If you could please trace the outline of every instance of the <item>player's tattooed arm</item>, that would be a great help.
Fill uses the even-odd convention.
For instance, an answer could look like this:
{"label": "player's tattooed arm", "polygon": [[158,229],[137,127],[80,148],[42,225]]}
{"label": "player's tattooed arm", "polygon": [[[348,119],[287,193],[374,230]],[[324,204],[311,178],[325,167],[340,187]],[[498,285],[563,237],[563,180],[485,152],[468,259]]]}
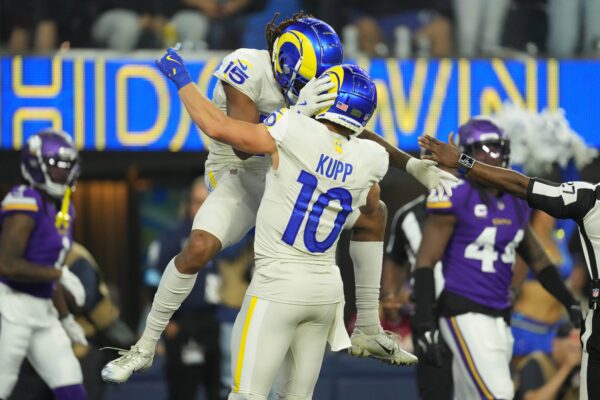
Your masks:
{"label": "player's tattooed arm", "polygon": [[[222,83],[226,98],[227,108],[227,115],[232,118],[238,120],[253,123],[259,123],[259,112],[256,105],[252,99],[234,87],[223,81]],[[252,156],[251,154],[240,151],[234,148],[234,152],[240,159],[244,160]]]}
{"label": "player's tattooed arm", "polygon": [[[514,195],[524,199],[527,197],[527,190],[530,182],[530,178],[512,170],[504,168],[492,166],[475,160],[471,168],[466,170],[467,176],[472,179],[480,183]],[[441,166],[448,168],[455,169],[459,167],[460,150],[454,144],[452,132],[448,138],[448,143],[442,143],[437,139],[430,136],[421,136],[419,139],[419,145],[423,148],[431,152],[431,154],[423,156],[423,158],[435,161]]]}
{"label": "player's tattooed arm", "polygon": [[27,215],[18,213],[9,216],[4,220],[0,236],[0,276],[6,277],[12,280],[28,282],[49,282],[57,280],[61,277],[61,270],[59,269],[45,267],[28,261],[23,258],[30,235],[35,227],[35,223],[34,219]]}
{"label": "player's tattooed arm", "polygon": [[537,235],[531,226],[529,224],[525,230],[525,233],[523,239],[517,248],[517,253],[525,262],[533,272],[537,273],[547,266],[551,264],[551,261],[546,251],[542,245]]}

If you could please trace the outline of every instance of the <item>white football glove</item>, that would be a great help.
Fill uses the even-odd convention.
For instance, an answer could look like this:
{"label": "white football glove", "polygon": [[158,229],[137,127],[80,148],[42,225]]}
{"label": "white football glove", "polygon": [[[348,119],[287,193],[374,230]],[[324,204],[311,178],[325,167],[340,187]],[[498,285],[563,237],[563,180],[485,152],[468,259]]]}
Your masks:
{"label": "white football glove", "polygon": [[85,289],[83,285],[77,276],[66,266],[61,266],[62,275],[60,279],[60,283],[64,289],[68,291],[73,297],[77,306],[82,307],[85,302]]}
{"label": "white football glove", "polygon": [[434,189],[437,191],[439,196],[446,194],[449,198],[452,194],[452,189],[458,183],[458,179],[453,175],[436,167],[436,162],[432,160],[422,160],[414,158],[410,158],[406,165],[406,171],[414,177],[429,190]]}
{"label": "white football glove", "polygon": [[61,324],[62,324],[63,328],[69,337],[72,343],[76,344],[87,345],[88,343],[86,339],[85,334],[83,329],[75,320],[72,314],[68,314],[68,315],[60,320]]}
{"label": "white football glove", "polygon": [[304,87],[299,94],[298,100],[295,105],[291,106],[290,109],[295,110],[307,116],[311,117],[323,109],[332,106],[337,97],[337,93],[331,93],[327,91],[336,85],[331,81],[329,74],[327,74],[317,79],[315,78],[311,79]]}

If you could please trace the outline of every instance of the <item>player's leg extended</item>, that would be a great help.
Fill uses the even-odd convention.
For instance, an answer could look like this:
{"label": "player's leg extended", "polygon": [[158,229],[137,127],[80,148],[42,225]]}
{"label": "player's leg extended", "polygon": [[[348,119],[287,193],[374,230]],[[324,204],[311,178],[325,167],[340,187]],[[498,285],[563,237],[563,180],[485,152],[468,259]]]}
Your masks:
{"label": "player's leg extended", "polygon": [[258,207],[264,188],[264,177],[239,169],[233,175],[229,169],[223,169],[216,176],[210,173],[212,191],[195,216],[190,236],[183,250],[167,266],[162,276],[141,338],[131,350],[122,352],[122,356],[107,364],[102,372],[103,379],[110,382],[119,383],[125,382],[133,372],[145,370],[151,366],[156,344],[174,312],[178,309],[193,288],[198,271],[223,248],[237,242],[254,226]]}
{"label": "player's leg extended", "polygon": [[475,313],[468,313],[452,317],[440,319],[440,330],[445,341],[452,352],[452,368],[455,399],[511,399],[515,396],[509,368],[509,364],[512,354],[513,339],[509,327],[503,319]]}
{"label": "player's leg extended", "polygon": [[29,349],[27,356],[31,364],[41,377],[52,390],[57,400],[86,400],[86,394],[83,384],[83,378],[80,365],[73,352],[70,340],[66,334],[59,321],[55,320],[50,326],[36,329],[33,333]]}
{"label": "player's leg extended", "polygon": [[300,306],[278,303],[247,295],[235,322],[232,334],[231,364],[233,380],[232,390],[227,399],[231,400],[266,400],[272,385],[293,339],[299,319],[299,312]]}
{"label": "player's leg extended", "polygon": [[380,201],[379,206],[368,212],[361,213],[353,225],[350,246],[350,254],[354,265],[357,315],[356,326],[351,338],[352,346],[349,350],[350,354],[357,356],[370,356],[392,364],[413,364],[417,363],[417,358],[411,354],[402,350],[395,335],[390,332],[384,332],[380,325],[379,314],[379,305],[380,287],[383,259],[383,242],[387,217],[387,209],[384,203]]}
{"label": "player's leg extended", "polygon": [[32,333],[32,328],[9,321],[0,315],[0,399],[7,399],[11,393],[17,381],[20,368],[23,361],[26,355]]}
{"label": "player's leg extended", "polygon": [[279,384],[275,398],[279,400],[308,400],[312,399],[313,392],[320,372],[329,335],[335,320],[337,309],[337,303],[328,305],[321,305],[303,306],[303,310],[306,314],[302,323],[298,326],[289,350],[283,364],[282,375],[279,380]]}

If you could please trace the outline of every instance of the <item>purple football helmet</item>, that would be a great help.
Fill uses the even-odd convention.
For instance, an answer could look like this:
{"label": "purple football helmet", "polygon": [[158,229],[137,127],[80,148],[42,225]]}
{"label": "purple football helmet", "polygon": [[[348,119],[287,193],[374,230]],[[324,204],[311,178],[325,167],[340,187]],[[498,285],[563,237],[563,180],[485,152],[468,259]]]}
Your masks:
{"label": "purple football helmet", "polygon": [[498,165],[504,167],[508,167],[510,154],[510,142],[503,130],[491,121],[486,119],[474,118],[458,128],[458,145],[462,152],[480,161]]}
{"label": "purple football helmet", "polygon": [[21,170],[23,178],[33,186],[42,190],[51,196],[57,198],[62,197],[68,187],[73,187],[80,173],[80,166],[78,153],[71,139],[65,132],[51,129],[47,129],[39,132],[29,138],[22,151],[21,160]]}

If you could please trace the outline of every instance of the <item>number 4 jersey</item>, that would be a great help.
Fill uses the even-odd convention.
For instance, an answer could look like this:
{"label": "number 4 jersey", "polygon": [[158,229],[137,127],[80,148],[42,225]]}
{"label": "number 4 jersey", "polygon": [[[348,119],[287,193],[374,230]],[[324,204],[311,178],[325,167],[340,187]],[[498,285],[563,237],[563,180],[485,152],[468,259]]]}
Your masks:
{"label": "number 4 jersey", "polygon": [[328,130],[326,126],[315,120],[293,111],[283,109],[268,116],[265,124],[277,144],[279,163],[277,169],[271,168],[267,174],[265,192],[260,205],[257,217],[255,246],[256,268],[248,294],[276,301],[294,304],[324,304],[338,302],[344,298],[339,270],[335,263],[336,246],[341,232],[349,215],[365,204],[370,188],[384,177],[388,167],[388,155],[384,148],[374,142],[340,135]]}
{"label": "number 4 jersey", "polygon": [[427,207],[428,213],[454,215],[457,221],[452,235],[447,245],[442,260],[446,291],[463,297],[485,307],[497,310],[504,310],[510,306],[509,289],[512,278],[517,248],[523,237],[529,222],[530,210],[525,201],[507,194],[502,194],[497,197],[467,181],[463,181],[454,189],[451,198],[445,196],[439,197],[434,191],[428,198]]}

